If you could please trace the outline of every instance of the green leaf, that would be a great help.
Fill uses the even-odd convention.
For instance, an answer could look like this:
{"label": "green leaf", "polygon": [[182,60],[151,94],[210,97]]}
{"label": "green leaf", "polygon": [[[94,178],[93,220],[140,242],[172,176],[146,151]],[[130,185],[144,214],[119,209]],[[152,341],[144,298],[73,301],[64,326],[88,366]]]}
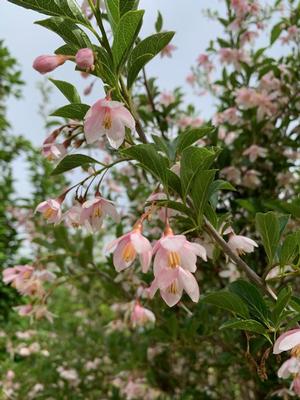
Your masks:
{"label": "green leaf", "polygon": [[172,39],[175,33],[176,32],[165,32],[161,33],[158,33],[148,37],[137,44],[130,55],[128,62],[128,79],[127,83],[128,87],[132,86],[134,82],[142,68],[162,50]]}
{"label": "green leaf", "polygon": [[215,180],[211,185],[209,191],[210,194],[209,195],[211,196],[220,190],[223,190],[236,191],[236,190],[232,184],[224,180],[218,179],[219,180]]}
{"label": "green leaf", "polygon": [[20,6],[24,8],[33,10],[41,13],[46,15],[63,17],[65,20],[68,19],[76,23],[80,23],[86,26],[90,26],[90,23],[86,19],[82,13],[76,2],[72,0],[7,0],[10,2]]}
{"label": "green leaf", "polygon": [[188,216],[192,216],[193,215],[190,209],[182,203],[174,201],[168,200],[158,200],[154,202],[161,207],[166,207],[180,212]]}
{"label": "green leaf", "polygon": [[106,7],[108,19],[109,21],[113,32],[115,32],[120,19],[120,0],[105,0]]}
{"label": "green leaf", "polygon": [[68,155],[61,160],[60,162],[52,172],[51,175],[58,175],[65,172],[84,165],[91,164],[95,164],[95,163],[99,164],[99,162],[93,158],[82,154],[76,154],[72,155]]}
{"label": "green leaf", "polygon": [[252,284],[243,280],[237,280],[229,285],[229,291],[234,293],[237,295],[248,305],[251,315],[256,318],[265,322],[269,321],[268,320],[269,314],[268,309],[264,300],[261,294],[256,287]]}
{"label": "green leaf", "polygon": [[99,47],[95,47],[97,56],[96,67],[96,71],[103,81],[105,83],[112,87],[116,86],[116,77],[114,73],[115,69],[113,62],[105,49]]}
{"label": "green leaf", "polygon": [[125,63],[127,56],[133,45],[138,35],[139,31],[141,27],[144,11],[139,10],[137,11],[130,11],[123,15],[119,22],[118,26],[117,26],[112,47],[112,51],[115,63],[117,70]]}
{"label": "green leaf", "polygon": [[183,190],[183,195],[184,201],[188,194],[192,185],[193,181],[200,170],[207,170],[212,164],[216,157],[216,151],[207,149],[208,148],[187,147],[189,148],[184,149],[182,153],[181,161],[180,176],[182,184]]}
{"label": "green leaf", "polygon": [[75,56],[79,48],[74,45],[68,44],[64,44],[55,50],[55,54],[66,55],[70,55]]}
{"label": "green leaf", "polygon": [[163,19],[162,15],[158,10],[157,20],[156,18],[155,26],[156,32],[160,32],[162,30],[163,24]]}
{"label": "green leaf", "polygon": [[191,195],[193,202],[194,208],[196,212],[197,216],[197,220],[200,225],[203,218],[204,209],[208,201],[209,197],[209,189],[213,181],[215,176],[216,170],[199,170],[192,184],[191,191]]}
{"label": "green leaf", "polygon": [[271,45],[277,40],[281,33],[283,29],[283,25],[282,22],[279,22],[272,28],[270,42]]}
{"label": "green leaf", "polygon": [[129,11],[136,10],[138,6],[139,2],[139,0],[120,0],[120,6],[119,4],[120,10],[120,14],[121,16],[125,14]]}
{"label": "green leaf", "polygon": [[291,299],[292,291],[290,287],[286,287],[282,289],[278,295],[278,297],[274,308],[271,315],[274,322],[278,327],[279,322],[280,323],[283,312],[286,307],[289,303],[290,299]]}
{"label": "green leaf", "polygon": [[71,84],[67,82],[53,79],[49,78],[49,79],[71,103],[81,103],[81,100],[76,88]]}
{"label": "green leaf", "polygon": [[279,259],[281,267],[282,267],[289,264],[293,262],[297,255],[299,255],[300,249],[300,231],[287,235],[286,237],[281,248]]}
{"label": "green leaf", "polygon": [[214,305],[218,307],[234,313],[244,318],[249,318],[249,313],[248,309],[246,305],[240,297],[234,293],[223,290],[216,292],[207,294],[202,298],[202,302]]}
{"label": "green leaf", "polygon": [[190,146],[203,137],[210,133],[214,130],[214,128],[209,126],[205,126],[203,127],[195,128],[191,128],[188,130],[180,134],[178,138],[177,145],[177,154],[181,154],[184,149]]}
{"label": "green leaf", "polygon": [[52,116],[56,116],[65,118],[70,119],[83,120],[87,112],[90,108],[91,107],[85,104],[79,104],[73,103],[68,105],[67,105],[60,108],[54,111],[51,115]]}
{"label": "green leaf", "polygon": [[164,184],[168,183],[167,182],[167,178],[168,160],[164,157],[159,154],[153,144],[141,144],[133,146],[127,149],[122,150],[122,154],[135,160],[139,161],[144,167]]}
{"label": "green leaf", "polygon": [[255,320],[249,319],[245,320],[241,320],[235,319],[237,320],[232,320],[228,321],[221,326],[220,329],[234,329],[243,330],[260,334],[265,335],[267,332],[267,330],[262,324]]}
{"label": "green leaf", "polygon": [[89,47],[87,48],[92,48],[92,45],[86,33],[74,23],[63,18],[57,17],[53,17],[45,20],[37,21],[35,23],[48,29],[56,33],[68,44],[72,46],[76,46],[77,49],[84,48]]}
{"label": "green leaf", "polygon": [[270,264],[272,264],[279,244],[280,238],[280,228],[278,215],[274,212],[269,212],[264,214],[262,213],[256,213],[256,225],[257,229],[261,236],[263,244],[265,250]]}

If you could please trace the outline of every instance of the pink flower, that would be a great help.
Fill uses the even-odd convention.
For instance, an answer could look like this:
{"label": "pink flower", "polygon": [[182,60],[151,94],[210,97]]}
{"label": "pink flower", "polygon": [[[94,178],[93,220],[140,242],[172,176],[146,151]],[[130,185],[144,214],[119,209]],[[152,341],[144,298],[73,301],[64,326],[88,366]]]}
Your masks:
{"label": "pink flower", "polygon": [[76,53],[75,60],[77,67],[86,71],[93,70],[94,66],[94,55],[93,51],[89,48],[82,48]]}
{"label": "pink flower", "polygon": [[284,362],[279,369],[277,374],[279,378],[287,379],[290,375],[292,375],[296,374],[300,372],[300,361],[299,359],[295,357],[291,357],[291,358]]}
{"label": "pink flower", "polygon": [[135,120],[129,111],[119,102],[106,99],[101,99],[94,104],[87,113],[84,120],[84,130],[87,143],[90,144],[99,140],[101,136],[106,135],[112,147],[116,148],[120,147],[124,140],[125,136],[125,127],[129,128],[133,132],[135,128]]}
{"label": "pink flower", "polygon": [[33,307],[32,305],[28,304],[27,305],[17,306],[13,308],[16,312],[17,311],[20,316],[27,316],[31,314]]}
{"label": "pink flower", "polygon": [[241,174],[240,170],[233,166],[229,166],[227,167],[226,167],[221,170],[221,175],[225,177],[226,177],[226,179],[233,183],[237,185],[241,183]]}
{"label": "pink flower", "polygon": [[177,47],[171,44],[169,44],[162,49],[160,55],[161,53],[161,57],[165,57],[165,56],[169,58],[173,57],[172,56],[172,54],[177,48]]}
{"label": "pink flower", "polygon": [[220,59],[221,63],[230,64],[232,64],[238,69],[240,65],[240,62],[248,63],[249,61],[249,56],[241,49],[221,48],[219,51]]}
{"label": "pink flower", "polygon": [[63,65],[64,64],[66,60],[70,59],[70,56],[60,55],[41,55],[34,60],[33,64],[33,68],[42,74],[45,74],[54,70],[59,66]]}
{"label": "pink flower", "polygon": [[189,74],[186,78],[186,82],[193,87],[194,87],[196,82],[197,82],[197,76],[193,73]]}
{"label": "pink flower", "polygon": [[131,320],[132,324],[134,327],[139,326],[143,326],[149,323],[155,323],[156,318],[153,312],[146,308],[141,306],[137,301],[134,306],[133,310],[131,314]]}
{"label": "pink flower", "polygon": [[44,157],[50,161],[53,160],[59,160],[63,158],[67,153],[67,151],[66,147],[64,143],[60,144],[52,143],[45,144],[44,142],[42,149],[42,153]]}
{"label": "pink flower", "polygon": [[61,204],[62,200],[60,199],[50,199],[42,202],[36,207],[35,212],[40,212],[47,221],[48,223],[52,223],[57,224],[60,222],[62,215]]}
{"label": "pink flower", "polygon": [[184,289],[194,302],[198,302],[200,294],[198,284],[193,274],[196,270],[196,266],[197,256],[200,256],[203,260],[207,260],[205,248],[197,243],[192,243],[187,241],[185,235],[173,235],[171,229],[167,227],[165,234],[155,245],[153,252],[156,253],[154,261],[154,274],[155,278],[149,289],[149,294],[152,298],[159,288],[162,297],[170,308],[179,302]]}
{"label": "pink flower", "polygon": [[267,154],[267,150],[264,148],[257,145],[253,144],[243,152],[243,155],[248,156],[249,156],[249,160],[252,162],[256,161],[256,160],[258,157],[265,158]]}
{"label": "pink flower", "polygon": [[292,385],[292,389],[299,397],[300,395],[300,376],[299,373],[293,380]]}
{"label": "pink flower", "polygon": [[228,241],[228,244],[232,251],[233,251],[238,255],[242,255],[246,253],[250,253],[253,252],[255,247],[258,247],[258,244],[253,240],[247,237],[240,235],[236,235],[232,232]]}
{"label": "pink flower", "polygon": [[142,228],[139,223],[133,230],[126,234],[114,240],[107,246],[106,251],[109,252],[113,252],[113,262],[117,272],[120,272],[125,269],[129,267],[135,260],[138,254],[142,268],[142,270],[145,274],[148,270],[151,262],[152,254],[152,248],[150,242],[142,234]]}
{"label": "pink flower", "polygon": [[18,265],[12,268],[8,268],[4,269],[2,273],[3,275],[3,281],[6,285],[7,284],[11,283],[13,287],[18,288],[23,281],[24,283],[24,280],[28,280],[32,275],[34,270],[34,267],[29,265]]}
{"label": "pink flower", "polygon": [[[273,352],[274,354],[278,354],[284,351],[287,351],[295,348],[299,346],[300,346],[300,329],[294,329],[286,332],[279,336],[279,337],[276,341],[273,348]],[[299,350],[299,354],[296,355],[300,355],[300,351]]]}
{"label": "pink flower", "polygon": [[74,205],[74,206],[64,213],[62,218],[67,226],[70,227],[76,228],[80,226],[80,220],[82,211],[82,207],[78,205]]}
{"label": "pink flower", "polygon": [[260,172],[259,172],[255,170],[248,170],[243,177],[243,178],[242,182],[244,186],[250,188],[250,189],[254,189],[260,186],[261,185],[261,181],[259,177],[261,175]]}
{"label": "pink flower", "polygon": [[231,5],[235,12],[238,17],[244,17],[250,10],[250,6],[247,0],[231,0]]}
{"label": "pink flower", "polygon": [[160,99],[160,103],[166,107],[167,107],[176,100],[173,94],[172,93],[164,92],[161,95]]}
{"label": "pink flower", "polygon": [[112,201],[102,198],[98,194],[94,199],[88,200],[82,204],[82,210],[79,221],[80,225],[84,225],[88,230],[96,232],[102,225],[103,220],[106,215],[110,215],[115,222],[119,222],[120,217]]}

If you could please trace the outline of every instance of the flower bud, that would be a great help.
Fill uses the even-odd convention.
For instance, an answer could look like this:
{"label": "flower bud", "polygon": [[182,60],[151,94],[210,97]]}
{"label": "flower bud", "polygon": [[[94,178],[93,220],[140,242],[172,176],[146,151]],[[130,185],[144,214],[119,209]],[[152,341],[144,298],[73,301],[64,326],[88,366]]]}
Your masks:
{"label": "flower bud", "polygon": [[54,70],[55,69],[59,66],[65,63],[65,61],[69,59],[69,56],[59,55],[41,55],[34,60],[33,64],[33,68],[42,74],[45,74]]}
{"label": "flower bud", "polygon": [[85,70],[88,70],[93,69],[94,63],[94,54],[92,50],[88,48],[81,48],[77,53],[75,57],[75,60],[78,68]]}

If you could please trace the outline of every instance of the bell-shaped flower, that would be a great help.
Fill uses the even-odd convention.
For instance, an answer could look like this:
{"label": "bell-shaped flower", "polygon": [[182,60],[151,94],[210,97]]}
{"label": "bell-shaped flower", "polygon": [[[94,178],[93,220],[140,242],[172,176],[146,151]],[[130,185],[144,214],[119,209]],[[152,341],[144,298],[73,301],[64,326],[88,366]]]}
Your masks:
{"label": "bell-shaped flower", "polygon": [[64,213],[62,218],[64,221],[66,225],[66,226],[76,228],[80,226],[81,225],[81,221],[82,207],[79,205],[73,205],[69,210]]}
{"label": "bell-shaped flower", "polygon": [[36,207],[35,212],[40,212],[47,221],[48,223],[52,223],[57,224],[59,223],[62,217],[61,202],[63,201],[60,199],[49,199],[47,200],[42,202]]}
{"label": "bell-shaped flower", "polygon": [[144,326],[150,323],[154,324],[156,319],[154,313],[150,310],[142,306],[137,302],[136,302],[133,308],[130,319],[133,326],[134,327],[140,326]]}
{"label": "bell-shaped flower", "polygon": [[118,238],[114,240],[107,246],[106,251],[109,252],[113,252],[113,262],[117,272],[120,272],[125,269],[129,267],[134,261],[138,254],[142,269],[145,274],[148,270],[151,262],[152,254],[152,248],[150,242],[142,234],[142,228],[139,223],[133,230]]}
{"label": "bell-shaped flower", "polygon": [[112,201],[105,199],[97,194],[94,199],[88,200],[82,204],[82,209],[79,221],[79,224],[85,226],[88,230],[92,232],[96,232],[102,225],[104,219],[106,215],[109,215],[114,221],[118,223],[120,221],[120,217]]}
{"label": "bell-shaped flower", "polygon": [[258,247],[258,244],[253,240],[247,237],[240,235],[236,235],[232,232],[228,241],[228,245],[231,249],[233,251],[238,255],[242,255],[246,253],[250,253],[253,252],[255,247]]}
{"label": "bell-shaped flower", "polygon": [[93,105],[87,113],[84,120],[84,131],[86,140],[89,145],[99,140],[101,136],[106,135],[110,143],[113,148],[119,148],[123,142],[125,137],[125,129],[127,126],[132,132],[135,128],[135,120],[129,111],[125,108],[123,104],[117,101],[112,101],[105,98],[98,101]]}
{"label": "bell-shaped flower", "polygon": [[[286,351],[291,350],[300,346],[300,329],[294,329],[286,332],[279,336],[275,343],[273,348],[273,352],[274,354],[278,354],[284,351]],[[295,355],[300,355],[300,351]]]}
{"label": "bell-shaped flower", "polygon": [[4,269],[2,273],[3,277],[3,282],[6,284],[12,283],[10,284],[17,289],[24,281],[29,279],[32,275],[34,271],[34,267],[29,265],[17,265],[17,266],[10,268],[8,268]]}
{"label": "bell-shaped flower", "polygon": [[171,307],[177,303],[180,299],[184,289],[192,300],[197,303],[200,294],[198,284],[193,274],[196,270],[197,255],[206,261],[207,257],[205,248],[198,243],[192,243],[186,240],[185,235],[173,235],[171,229],[167,228],[165,235],[155,244],[153,251],[155,253],[154,266],[154,274],[155,278],[149,290],[150,297],[154,296],[155,292],[159,289],[162,297],[167,304]]}
{"label": "bell-shaped flower", "polygon": [[300,373],[300,362],[299,358],[293,357],[290,358],[282,364],[277,373],[278,377],[281,378],[286,379],[290,377],[292,375],[296,375],[294,374]]}

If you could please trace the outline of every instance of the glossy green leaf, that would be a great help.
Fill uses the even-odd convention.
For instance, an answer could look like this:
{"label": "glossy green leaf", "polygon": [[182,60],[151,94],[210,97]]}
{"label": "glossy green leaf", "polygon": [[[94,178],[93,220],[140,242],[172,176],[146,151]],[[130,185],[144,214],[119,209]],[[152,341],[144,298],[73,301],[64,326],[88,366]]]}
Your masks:
{"label": "glossy green leaf", "polygon": [[270,264],[273,262],[279,244],[280,238],[280,230],[279,219],[278,215],[274,212],[269,212],[264,214],[262,213],[256,213],[256,225],[257,229],[261,236],[263,244],[265,250]]}
{"label": "glossy green leaf", "polygon": [[210,133],[214,130],[214,128],[209,126],[205,126],[203,127],[195,128],[191,128],[188,130],[180,134],[178,138],[177,145],[177,154],[181,154],[184,149],[190,146],[203,137]]}
{"label": "glossy green leaf", "polygon": [[296,257],[300,254],[300,231],[287,235],[282,245],[279,258],[280,264],[282,267],[289,264],[293,262]]}
{"label": "glossy green leaf", "polygon": [[207,294],[200,300],[206,303],[211,304],[216,306],[220,308],[234,313],[244,318],[249,318],[249,312],[247,307],[243,300],[239,296],[234,293],[223,290],[216,292]]}
{"label": "glossy green leaf", "polygon": [[232,320],[228,321],[221,326],[220,329],[234,329],[243,330],[256,333],[259,334],[265,335],[267,332],[267,330],[262,324],[255,320],[249,319],[245,320]]}
{"label": "glossy green leaf", "polygon": [[90,23],[85,18],[77,4],[74,0],[7,0],[10,2],[20,6],[24,8],[33,10],[41,13],[46,15],[63,17],[64,19],[68,19],[76,23],[80,23],[87,26],[90,26]]}
{"label": "glossy green leaf", "polygon": [[128,87],[132,86],[134,82],[142,68],[162,50],[172,39],[175,33],[173,32],[165,32],[161,33],[158,33],[148,37],[137,44],[130,55],[128,62],[128,79],[127,83]]}
{"label": "glossy green leaf", "polygon": [[155,26],[156,32],[160,32],[162,30],[163,24],[163,19],[162,15],[158,10],[157,20],[156,18]]}
{"label": "glossy green leaf", "polygon": [[58,175],[65,172],[84,165],[99,163],[98,161],[93,158],[86,155],[80,154],[75,154],[71,155],[68,155],[61,160],[60,162],[52,172],[51,175]]}
{"label": "glossy green leaf", "polygon": [[62,107],[54,111],[51,115],[52,116],[56,116],[69,119],[75,119],[80,121],[83,120],[86,114],[90,107],[91,106],[89,106],[85,104],[78,104],[74,103]]}
{"label": "glossy green leaf", "polygon": [[196,214],[198,223],[201,224],[202,222],[204,210],[209,198],[209,189],[213,181],[215,176],[216,170],[199,170],[191,186],[191,196]]}
{"label": "glossy green leaf", "polygon": [[278,325],[280,323],[282,314],[283,314],[284,310],[287,306],[288,305],[292,295],[292,291],[290,287],[286,287],[282,289],[278,295],[278,297],[275,305],[271,315],[274,322],[274,323]]}
{"label": "glossy green leaf", "polygon": [[136,11],[130,11],[123,15],[120,20],[117,26],[112,47],[112,51],[116,67],[119,69],[124,63],[129,52],[133,46],[134,42],[136,39],[140,30],[144,11],[140,10]]}
{"label": "glossy green leaf", "polygon": [[70,102],[71,103],[81,103],[81,100],[76,88],[71,84],[67,82],[53,79],[49,79],[60,91]]}

